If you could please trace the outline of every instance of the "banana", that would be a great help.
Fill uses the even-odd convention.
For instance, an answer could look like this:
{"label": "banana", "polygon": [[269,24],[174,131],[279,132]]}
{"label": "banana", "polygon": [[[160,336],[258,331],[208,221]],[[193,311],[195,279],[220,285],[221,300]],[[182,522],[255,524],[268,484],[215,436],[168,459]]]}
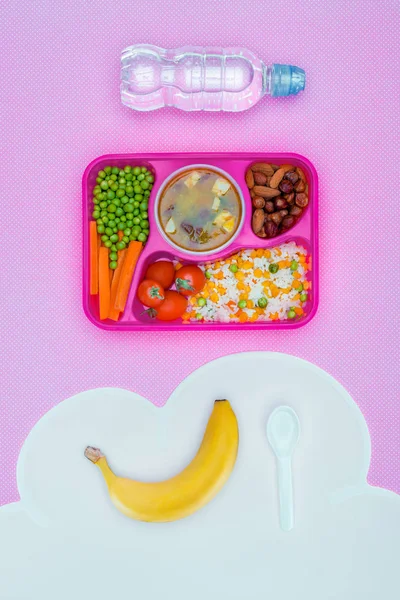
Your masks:
{"label": "banana", "polygon": [[213,499],[222,488],[230,476],[237,458],[239,435],[236,416],[227,400],[216,400],[199,449],[193,460],[182,472],[167,480],[151,483],[142,482],[116,476],[110,468],[105,457],[99,449],[88,446],[85,451],[85,456],[99,467],[107,484],[109,495],[116,508],[130,518],[148,522],[168,522],[184,518],[198,510]]}

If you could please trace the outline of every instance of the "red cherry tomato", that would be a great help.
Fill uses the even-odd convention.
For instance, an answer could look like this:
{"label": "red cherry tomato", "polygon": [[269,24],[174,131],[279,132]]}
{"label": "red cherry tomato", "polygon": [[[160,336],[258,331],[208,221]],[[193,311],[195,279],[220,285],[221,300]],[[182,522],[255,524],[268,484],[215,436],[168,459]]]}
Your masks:
{"label": "red cherry tomato", "polygon": [[206,280],[204,273],[200,268],[194,265],[188,265],[180,268],[175,275],[175,285],[180,294],[187,296],[191,296],[200,292],[204,287]]}
{"label": "red cherry tomato", "polygon": [[146,279],[142,281],[138,288],[137,294],[138,298],[142,304],[148,307],[152,308],[156,308],[160,306],[164,301],[165,297],[165,292],[163,287],[155,280]]}
{"label": "red cherry tomato", "polygon": [[175,274],[175,269],[173,263],[165,260],[161,260],[150,265],[146,272],[145,279],[149,279],[157,281],[164,289],[168,289],[172,284],[174,280]]}
{"label": "red cherry tomato", "polygon": [[167,290],[165,293],[165,300],[160,306],[155,309],[156,317],[158,320],[167,321],[171,321],[181,317],[186,310],[187,306],[187,299],[177,292],[172,290]]}

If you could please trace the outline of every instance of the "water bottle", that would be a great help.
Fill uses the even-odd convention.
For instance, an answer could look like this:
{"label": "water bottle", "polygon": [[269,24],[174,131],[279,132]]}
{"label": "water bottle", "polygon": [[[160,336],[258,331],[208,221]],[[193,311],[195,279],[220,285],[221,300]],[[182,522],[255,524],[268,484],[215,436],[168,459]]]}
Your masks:
{"label": "water bottle", "polygon": [[242,111],[252,107],[265,95],[275,97],[296,94],[305,88],[305,71],[295,66],[279,64],[266,65],[251,52],[241,48],[218,49],[214,48],[191,47],[169,50],[150,45],[133,45],[123,51],[121,57],[121,97],[122,103],[136,110],[145,111],[154,110],[168,105],[188,111],[204,110],[209,111]]}

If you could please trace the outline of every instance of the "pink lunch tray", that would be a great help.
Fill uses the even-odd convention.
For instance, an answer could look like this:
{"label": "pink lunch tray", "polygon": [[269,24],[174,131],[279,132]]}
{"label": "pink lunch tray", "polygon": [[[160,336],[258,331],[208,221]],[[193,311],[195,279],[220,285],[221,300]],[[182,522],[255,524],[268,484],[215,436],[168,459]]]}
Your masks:
{"label": "pink lunch tray", "polygon": [[[83,306],[88,319],[100,328],[108,330],[212,330],[293,329],[303,326],[311,320],[316,312],[318,304],[318,223],[317,219],[318,185],[316,170],[308,159],[300,155],[289,153],[162,153],[158,154],[114,154],[98,157],[89,164],[83,175]],[[178,260],[183,263],[199,263],[216,260],[227,257],[241,249],[270,248],[289,241],[293,241],[304,246],[312,256],[312,269],[309,273],[309,280],[312,284],[308,300],[305,306],[305,316],[295,321],[261,321],[242,323],[216,323],[194,322],[185,325],[179,320],[164,322],[153,320],[143,313],[144,309],[136,298],[136,289],[143,276],[148,265],[159,259]],[[150,235],[139,259],[134,275],[125,311],[118,322],[99,319],[98,296],[89,295],[89,225],[92,209],[92,192],[98,171],[108,165],[121,168],[127,165],[139,164],[154,171],[155,181],[149,201],[149,209]],[[245,204],[245,219],[240,233],[225,250],[210,257],[203,255],[198,258],[178,251],[170,246],[159,233],[154,215],[154,203],[158,190],[168,176],[178,169],[193,164],[206,164],[222,169],[232,176],[242,191]],[[244,179],[246,170],[253,162],[263,162],[275,164],[292,164],[303,169],[307,177],[309,188],[309,205],[303,216],[291,230],[272,239],[261,239],[252,232],[251,225],[252,208],[250,195]]]}

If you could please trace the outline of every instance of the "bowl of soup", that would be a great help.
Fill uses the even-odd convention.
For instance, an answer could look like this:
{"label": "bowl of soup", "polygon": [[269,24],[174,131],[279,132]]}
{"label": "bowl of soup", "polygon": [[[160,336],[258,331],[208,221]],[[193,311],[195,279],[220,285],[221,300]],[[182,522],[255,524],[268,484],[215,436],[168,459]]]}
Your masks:
{"label": "bowl of soup", "polygon": [[244,222],[245,208],[243,197],[240,188],[233,178],[226,172],[213,166],[198,164],[184,167],[171,174],[164,182],[158,192],[155,202],[155,217],[158,228],[164,239],[172,246],[181,252],[194,255],[217,253],[229,246],[239,233]]}

